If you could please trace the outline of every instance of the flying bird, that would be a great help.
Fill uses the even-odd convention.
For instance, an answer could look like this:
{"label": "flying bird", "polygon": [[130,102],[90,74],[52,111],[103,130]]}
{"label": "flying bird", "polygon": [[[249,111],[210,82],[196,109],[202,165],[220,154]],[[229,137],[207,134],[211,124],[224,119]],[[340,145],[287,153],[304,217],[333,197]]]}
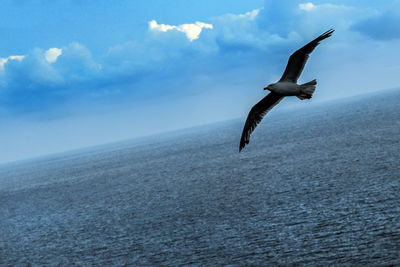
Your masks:
{"label": "flying bird", "polygon": [[240,141],[239,152],[249,143],[250,137],[251,134],[266,114],[286,96],[295,96],[302,100],[311,98],[315,90],[317,83],[315,79],[309,82],[302,84],[297,84],[297,81],[311,53],[321,41],[331,36],[334,30],[330,29],[292,54],[289,59],[285,70],[279,81],[271,84],[263,89],[271,92],[255,105],[251,109],[246,120]]}

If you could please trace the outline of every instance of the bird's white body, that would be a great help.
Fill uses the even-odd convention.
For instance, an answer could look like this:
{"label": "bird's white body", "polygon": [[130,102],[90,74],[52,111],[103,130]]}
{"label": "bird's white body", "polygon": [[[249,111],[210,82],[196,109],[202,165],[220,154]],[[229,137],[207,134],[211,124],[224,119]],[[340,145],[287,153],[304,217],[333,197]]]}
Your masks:
{"label": "bird's white body", "polygon": [[276,83],[271,84],[264,88],[264,90],[268,90],[274,93],[278,94],[282,96],[295,96],[302,100],[306,99],[310,99],[315,90],[317,84],[316,80],[314,80],[304,84],[300,84],[300,85],[294,82],[286,81],[280,81]]}
{"label": "bird's white body", "polygon": [[290,82],[285,82],[279,82],[272,84],[269,85],[266,89],[267,89],[272,92],[283,95],[284,96],[296,96],[300,94],[301,92],[301,86],[296,83]]}

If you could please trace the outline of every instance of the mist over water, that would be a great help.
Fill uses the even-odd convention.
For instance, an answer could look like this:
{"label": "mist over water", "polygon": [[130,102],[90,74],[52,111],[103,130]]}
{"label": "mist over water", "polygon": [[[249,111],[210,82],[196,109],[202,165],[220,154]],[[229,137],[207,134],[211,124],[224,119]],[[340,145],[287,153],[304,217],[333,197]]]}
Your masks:
{"label": "mist over water", "polygon": [[400,100],[400,90],[350,99],[340,103],[302,109],[295,112],[271,112],[254,132],[250,143],[240,155],[237,148],[244,121],[232,121],[157,137],[120,143],[26,162],[0,166],[0,265],[31,264],[43,265],[76,264],[189,265],[215,265],[220,264],[245,265],[288,264],[366,264],[373,265],[400,264]]}

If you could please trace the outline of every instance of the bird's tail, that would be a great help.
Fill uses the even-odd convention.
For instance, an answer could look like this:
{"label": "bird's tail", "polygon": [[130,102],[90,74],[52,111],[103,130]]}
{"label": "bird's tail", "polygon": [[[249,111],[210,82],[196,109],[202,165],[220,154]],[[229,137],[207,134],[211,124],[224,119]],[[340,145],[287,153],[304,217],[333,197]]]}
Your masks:
{"label": "bird's tail", "polygon": [[315,79],[311,81],[300,85],[300,94],[296,96],[302,100],[306,99],[310,99],[312,96],[316,88],[317,83],[316,79]]}

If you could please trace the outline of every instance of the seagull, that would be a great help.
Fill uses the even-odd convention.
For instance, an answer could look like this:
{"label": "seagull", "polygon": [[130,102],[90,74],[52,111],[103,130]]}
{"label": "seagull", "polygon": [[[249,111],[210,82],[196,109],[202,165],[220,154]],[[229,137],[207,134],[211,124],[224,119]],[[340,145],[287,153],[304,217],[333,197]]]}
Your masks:
{"label": "seagull", "polygon": [[292,54],[289,59],[285,70],[279,81],[271,84],[263,89],[271,92],[255,105],[251,109],[246,120],[240,141],[239,152],[249,143],[250,137],[251,134],[266,114],[286,96],[295,96],[302,100],[311,98],[315,90],[317,83],[315,79],[309,82],[302,84],[297,84],[297,81],[311,53],[321,41],[331,36],[334,30],[330,29]]}

